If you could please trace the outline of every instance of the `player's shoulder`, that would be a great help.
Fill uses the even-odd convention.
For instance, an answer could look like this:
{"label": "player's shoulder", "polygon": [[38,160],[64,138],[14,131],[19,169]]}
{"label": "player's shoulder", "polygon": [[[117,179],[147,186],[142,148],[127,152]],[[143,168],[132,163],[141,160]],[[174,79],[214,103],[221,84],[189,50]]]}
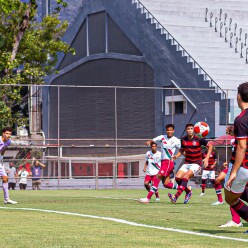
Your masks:
{"label": "player's shoulder", "polygon": [[237,123],[245,121],[248,119],[248,109],[243,110],[238,116],[237,115],[234,121],[234,124]]}
{"label": "player's shoulder", "polygon": [[172,137],[171,138],[171,139],[176,141],[180,141],[180,139],[175,136],[174,136]]}
{"label": "player's shoulder", "polygon": [[147,157],[149,155],[151,151],[147,151],[146,154]]}
{"label": "player's shoulder", "polygon": [[155,153],[160,156],[162,154],[160,153],[162,152],[158,151]]}
{"label": "player's shoulder", "polygon": [[156,141],[164,139],[165,137],[166,136],[162,134],[157,136],[152,140],[158,140]]}

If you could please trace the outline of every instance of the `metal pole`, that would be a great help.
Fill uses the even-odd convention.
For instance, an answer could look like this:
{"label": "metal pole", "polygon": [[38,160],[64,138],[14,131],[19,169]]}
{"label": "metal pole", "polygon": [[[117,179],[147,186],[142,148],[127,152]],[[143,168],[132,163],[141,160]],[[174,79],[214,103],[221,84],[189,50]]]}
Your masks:
{"label": "metal pole", "polygon": [[58,87],[58,107],[57,111],[58,113],[58,117],[57,122],[58,120],[58,128],[57,139],[57,143],[58,149],[57,147],[58,159],[58,177],[62,176],[61,175],[60,171],[61,173],[60,155],[61,157],[60,152],[61,152],[60,145],[60,87]]}
{"label": "metal pole", "polygon": [[69,178],[72,179],[72,168],[71,159],[69,159]]}
{"label": "metal pole", "polygon": [[[228,91],[227,89],[226,98],[226,128],[228,125],[228,121],[229,123],[228,118],[229,120],[228,104]],[[228,159],[227,156],[228,151],[228,147],[227,140],[228,142],[227,136],[226,134],[226,148],[225,146],[226,154],[226,163]]]}
{"label": "metal pole", "polygon": [[117,140],[118,136],[117,121],[117,89],[115,86],[115,160],[113,174],[114,172],[113,177],[113,188],[116,189],[117,177],[117,168],[118,164],[117,161],[118,151],[117,147],[118,143]]}
{"label": "metal pole", "polygon": [[171,115],[172,113],[172,122],[171,122],[173,125],[174,121],[174,106],[175,108],[174,103],[174,89],[172,89],[172,104],[171,102],[172,107],[171,105],[172,109],[171,111],[172,111]]}
{"label": "metal pole", "polygon": [[98,173],[99,175],[98,168],[98,161],[95,161],[96,170],[95,173],[96,173],[95,176],[95,187],[97,190],[99,185],[98,184]]}

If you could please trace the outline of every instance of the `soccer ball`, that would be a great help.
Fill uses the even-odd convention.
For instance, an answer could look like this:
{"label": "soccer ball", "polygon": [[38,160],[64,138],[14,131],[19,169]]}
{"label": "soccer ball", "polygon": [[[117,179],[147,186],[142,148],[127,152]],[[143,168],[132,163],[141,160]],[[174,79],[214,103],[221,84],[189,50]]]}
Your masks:
{"label": "soccer ball", "polygon": [[194,129],[195,135],[201,138],[203,138],[207,136],[210,130],[209,125],[205,122],[198,122],[194,125]]}

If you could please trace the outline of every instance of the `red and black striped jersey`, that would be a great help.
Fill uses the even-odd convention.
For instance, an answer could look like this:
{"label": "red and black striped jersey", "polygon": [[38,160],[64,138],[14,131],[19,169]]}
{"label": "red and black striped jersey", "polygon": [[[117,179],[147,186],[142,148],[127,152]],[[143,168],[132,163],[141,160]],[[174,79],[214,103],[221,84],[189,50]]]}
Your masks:
{"label": "red and black striped jersey", "polygon": [[[209,170],[207,171],[215,170],[215,168],[213,169],[210,167],[216,162],[217,158],[216,154],[215,152],[211,152],[210,157],[209,155],[208,165],[205,169],[204,167],[204,170]],[[203,152],[205,153],[202,153],[202,159],[205,159],[207,155],[207,152]]]}
{"label": "red and black striped jersey", "polygon": [[243,161],[241,165],[242,166],[248,169],[248,109],[244,109],[235,119],[234,124],[234,133],[235,139],[234,146],[234,150],[233,150],[230,162],[234,165],[236,153],[237,148],[238,140],[246,140],[246,150],[245,155]]}
{"label": "red and black striped jersey", "polygon": [[201,165],[202,163],[202,157],[201,146],[207,146],[208,143],[209,142],[204,139],[195,136],[191,139],[188,138],[188,136],[186,136],[181,139],[181,147],[185,153],[185,163],[188,164],[194,163],[197,164]]}

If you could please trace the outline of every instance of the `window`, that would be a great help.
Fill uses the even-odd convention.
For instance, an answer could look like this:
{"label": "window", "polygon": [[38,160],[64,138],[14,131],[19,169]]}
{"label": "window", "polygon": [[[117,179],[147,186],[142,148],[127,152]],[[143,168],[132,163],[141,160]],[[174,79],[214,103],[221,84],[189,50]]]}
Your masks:
{"label": "window", "polygon": [[165,97],[165,115],[180,114],[186,114],[187,112],[187,102],[185,98],[181,95],[178,95],[174,96],[169,96]]}

